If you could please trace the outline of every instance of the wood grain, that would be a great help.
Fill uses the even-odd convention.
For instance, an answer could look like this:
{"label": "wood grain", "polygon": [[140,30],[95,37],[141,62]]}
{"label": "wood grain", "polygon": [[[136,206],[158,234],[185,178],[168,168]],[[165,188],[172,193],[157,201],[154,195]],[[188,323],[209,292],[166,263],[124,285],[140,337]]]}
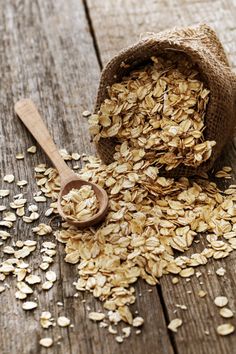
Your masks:
{"label": "wood grain", "polygon": [[236,4],[234,0],[194,0],[190,1],[184,0],[147,0],[138,2],[135,0],[107,0],[101,1],[91,0],[87,0],[90,15],[102,63],[105,63],[121,49],[138,41],[141,35],[150,32],[157,32],[175,26],[185,26],[205,22],[214,28],[222,41],[233,67],[236,70]]}
{"label": "wood grain", "polygon": [[[97,45],[103,65],[121,49],[136,42],[139,38],[140,34],[148,32],[156,32],[174,26],[183,26],[200,22],[205,22],[211,25],[217,32],[222,41],[234,69],[236,68],[236,5],[234,1],[199,1],[171,0],[167,1],[155,0],[138,2],[134,0],[105,0],[101,2],[93,0],[87,0],[89,11]],[[188,283],[184,279],[174,286],[171,281],[171,276],[162,277],[159,292],[162,298],[167,320],[179,317],[183,319],[183,325],[175,335],[171,335],[172,342],[176,353],[183,354],[223,354],[230,354],[234,352],[236,347],[236,339],[235,334],[226,338],[219,337],[216,333],[216,326],[228,321],[220,317],[219,312],[213,302],[215,297],[221,295],[227,296],[229,300],[229,306],[236,314],[236,284],[235,279],[236,257],[234,252],[229,258],[219,261],[209,261],[208,267],[199,267],[199,271],[203,274],[198,278],[194,276]],[[233,167],[234,174],[230,183],[236,183],[236,153],[235,144],[230,143],[217,163],[218,166],[229,165]],[[219,267],[224,267],[226,271],[225,278],[219,277],[214,273]],[[204,247],[204,240],[202,236],[199,244],[195,245],[191,251],[193,253]],[[199,298],[198,293],[201,288],[208,293],[205,298]],[[175,305],[186,305],[188,310],[182,310]],[[231,322],[236,325],[235,317]],[[209,334],[204,333],[209,330]]]}
{"label": "wood grain", "polygon": [[[37,105],[58,147],[65,148],[70,152],[89,153],[94,152],[88,132],[87,120],[81,116],[85,109],[92,109],[100,72],[99,66],[84,6],[81,0],[44,0],[40,1],[34,0],[9,0],[0,2],[0,133],[1,157],[0,162],[1,182],[6,173],[14,173],[16,180],[27,179],[28,185],[22,189],[29,201],[33,203],[32,192],[38,191],[33,176],[33,168],[37,163],[49,162],[39,148],[36,155],[27,154],[25,150],[35,142],[14,113],[14,103],[21,98],[30,97]],[[81,294],[75,299],[75,289],[72,284],[77,278],[76,266],[64,263],[64,245],[58,245],[55,261],[51,268],[58,274],[58,280],[50,291],[45,292],[37,285],[31,300],[35,297],[39,304],[37,311],[26,313],[21,309],[21,302],[15,299],[15,279],[7,279],[8,289],[0,295],[0,354],[38,354],[42,353],[95,354],[141,354],[145,351],[150,353],[173,354],[173,350],[167,333],[164,315],[156,288],[150,294],[146,284],[140,282],[137,286],[140,294],[134,308],[147,319],[142,336],[133,334],[130,340],[120,346],[106,330],[88,320],[88,306],[92,309],[101,309],[101,304],[88,294]],[[54,318],[64,315],[70,318],[74,328],[63,328],[55,327],[44,331],[39,324],[39,316],[42,311],[50,311]],[[52,236],[36,237],[31,230],[32,226],[19,221],[14,228],[14,240],[36,239],[40,245],[45,240],[55,241]],[[38,270],[42,257],[39,246],[29,259],[33,272],[44,277],[44,273]],[[51,336],[55,343],[51,349],[45,349],[39,346],[39,339],[46,336]],[[1,188],[11,188],[10,200],[20,189],[15,185],[8,186],[2,181]],[[15,155],[19,152],[25,152],[25,159],[17,162]],[[64,307],[56,306],[57,301],[64,302]],[[40,213],[44,214],[45,206],[40,206]],[[40,221],[48,223],[47,217],[42,217]],[[5,244],[12,244],[10,239]],[[5,258],[1,251],[1,258]],[[81,302],[85,298],[86,303]]]}

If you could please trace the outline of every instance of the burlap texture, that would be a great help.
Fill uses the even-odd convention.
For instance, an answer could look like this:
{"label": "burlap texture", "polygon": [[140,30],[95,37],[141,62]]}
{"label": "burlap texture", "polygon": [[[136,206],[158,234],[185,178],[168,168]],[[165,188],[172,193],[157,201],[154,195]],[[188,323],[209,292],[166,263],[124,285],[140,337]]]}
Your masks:
{"label": "burlap texture", "polygon": [[[151,35],[147,38],[128,48],[123,50],[117,55],[107,64],[102,72],[97,97],[95,109],[95,113],[97,113],[101,104],[108,95],[107,87],[116,82],[121,81],[123,76],[127,75],[127,73],[140,65],[148,62],[151,56],[160,55],[167,51],[180,51],[186,53],[197,66],[203,82],[210,91],[210,98],[207,108],[205,120],[206,128],[204,132],[205,140],[215,140],[216,144],[213,148],[212,156],[205,162],[196,169],[182,165],[169,173],[170,176],[190,175],[209,170],[227,142],[232,137],[236,123],[236,76],[231,70],[226,55],[222,46],[214,31],[208,25],[198,25],[196,26],[170,30]],[[114,148],[117,140],[111,137],[110,139],[102,139],[98,142],[97,147],[98,152],[102,160],[107,164],[113,161]]]}

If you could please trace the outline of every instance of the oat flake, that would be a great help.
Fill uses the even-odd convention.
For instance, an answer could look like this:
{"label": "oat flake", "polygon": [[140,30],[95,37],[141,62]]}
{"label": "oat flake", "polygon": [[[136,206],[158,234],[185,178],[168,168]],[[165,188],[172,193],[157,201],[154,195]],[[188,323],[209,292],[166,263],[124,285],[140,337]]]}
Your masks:
{"label": "oat flake", "polygon": [[34,309],[38,306],[36,302],[30,301],[26,301],[28,302],[25,302],[22,304],[22,308],[25,310],[30,310]]}
{"label": "oat flake", "polygon": [[234,316],[233,312],[228,308],[224,307],[220,309],[220,312],[219,312],[222,317],[226,318],[230,318]]}
{"label": "oat flake", "polygon": [[228,335],[234,332],[235,331],[235,327],[231,324],[227,323],[220,325],[216,328],[218,334],[223,336]]}
{"label": "oat flake", "polygon": [[40,338],[39,344],[42,346],[47,348],[52,346],[53,342],[52,338],[48,337],[46,337],[41,339]]}
{"label": "oat flake", "polygon": [[227,297],[223,296],[219,296],[215,298],[214,301],[215,305],[219,307],[223,307],[227,305],[228,301]]}
{"label": "oat flake", "polygon": [[88,317],[90,317],[88,318],[94,321],[100,321],[104,319],[105,318],[105,314],[97,312],[90,312]]}
{"label": "oat flake", "polygon": [[66,327],[70,325],[70,319],[64,316],[60,316],[59,318],[58,316],[57,322],[60,327]]}
{"label": "oat flake", "polygon": [[172,320],[171,321],[168,326],[168,330],[169,329],[174,332],[177,332],[177,330],[182,324],[182,320],[180,318],[176,318]]}

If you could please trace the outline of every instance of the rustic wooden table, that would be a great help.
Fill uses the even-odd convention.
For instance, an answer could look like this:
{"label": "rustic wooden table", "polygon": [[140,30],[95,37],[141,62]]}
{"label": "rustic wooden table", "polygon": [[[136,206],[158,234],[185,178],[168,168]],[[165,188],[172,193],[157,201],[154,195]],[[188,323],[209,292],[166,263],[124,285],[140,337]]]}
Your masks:
{"label": "rustic wooden table", "polygon": [[[36,190],[33,175],[33,167],[37,163],[46,161],[45,155],[41,152],[32,157],[16,163],[15,154],[25,150],[34,143],[33,139],[13,113],[14,102],[21,97],[30,96],[39,107],[58,146],[74,151],[90,153],[95,151],[90,142],[87,120],[81,116],[84,110],[92,110],[101,68],[117,51],[138,39],[140,33],[158,31],[168,27],[205,22],[215,28],[224,45],[234,69],[236,68],[236,0],[145,0],[141,1],[131,0],[5,0],[1,0],[0,5],[0,131],[1,157],[0,163],[1,181],[4,174],[14,172],[17,179],[27,179],[29,183],[25,190]],[[87,319],[87,306],[98,309],[102,306],[88,294],[79,294],[79,298],[74,298],[73,279],[76,279],[76,267],[64,263],[64,245],[58,245],[58,251],[53,268],[60,276],[55,286],[48,292],[38,292],[37,297],[40,309],[50,311],[55,315],[62,312],[69,316],[75,328],[65,329],[57,327],[49,329],[47,333],[55,339],[61,336],[61,344],[46,350],[39,346],[38,341],[46,332],[38,325],[38,317],[34,312],[26,313],[22,310],[20,302],[15,299],[14,280],[8,280],[9,289],[0,295],[0,354],[24,354],[53,353],[76,354],[145,354],[231,354],[236,353],[236,334],[226,337],[219,337],[214,329],[222,321],[213,303],[214,296],[225,293],[229,299],[231,309],[236,313],[236,257],[234,252],[225,260],[209,262],[208,266],[200,269],[202,276],[188,282],[182,281],[173,287],[169,276],[162,278],[159,286],[148,292],[149,286],[140,281],[136,286],[140,295],[132,310],[139,309],[145,318],[145,325],[141,335],[133,335],[121,345],[115,342],[112,336]],[[168,321],[175,317],[176,304],[186,305],[187,310],[177,309],[177,314],[181,315],[184,324],[176,334],[168,333],[167,326]],[[222,158],[222,162],[232,165],[236,177],[236,149],[232,142]],[[31,238],[30,225],[19,223],[14,231],[14,240]],[[226,276],[218,278],[214,271],[222,265],[226,270]],[[40,255],[38,250],[31,261],[36,269],[40,261]],[[201,288],[210,295],[201,299],[197,294]],[[56,305],[57,300],[65,304],[63,311]],[[16,194],[18,187],[10,186]],[[236,327],[236,317],[231,321]],[[80,301],[84,298],[87,300],[85,304]],[[209,336],[203,332],[209,330]]]}

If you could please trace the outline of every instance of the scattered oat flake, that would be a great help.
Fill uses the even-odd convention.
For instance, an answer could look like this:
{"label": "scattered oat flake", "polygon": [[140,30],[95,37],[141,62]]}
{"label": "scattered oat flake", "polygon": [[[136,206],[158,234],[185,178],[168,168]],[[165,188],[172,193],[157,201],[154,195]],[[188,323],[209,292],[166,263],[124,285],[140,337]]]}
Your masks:
{"label": "scattered oat flake", "polygon": [[27,297],[27,294],[24,293],[20,291],[16,291],[15,294],[16,299],[23,300]]}
{"label": "scattered oat flake", "polygon": [[50,312],[46,311],[42,312],[42,313],[40,317],[40,325],[44,328],[48,328],[53,325],[52,318],[52,316]]}
{"label": "scattered oat flake", "polygon": [[100,322],[99,325],[100,328],[107,328],[108,326],[108,324],[104,322]]}
{"label": "scattered oat flake", "polygon": [[22,304],[22,308],[25,310],[30,310],[34,309],[38,306],[36,302],[31,301],[27,301]]}
{"label": "scattered oat flake", "polygon": [[25,211],[24,207],[20,207],[22,208],[17,208],[16,213],[17,216],[21,217],[25,215]]}
{"label": "scattered oat flake", "polygon": [[[49,264],[53,262],[53,258],[49,256],[48,255],[43,255],[42,259],[43,259],[44,262],[49,263]],[[45,250],[45,253],[46,254],[46,252],[50,251],[49,250]]]}
{"label": "scattered oat flake", "polygon": [[40,269],[45,270],[47,270],[49,267],[49,263],[45,262],[43,262],[39,265]]}
{"label": "scattered oat flake", "polygon": [[52,346],[53,342],[52,338],[48,337],[46,337],[41,339],[40,338],[39,344],[42,346],[47,348]]}
{"label": "scattered oat flake", "polygon": [[203,298],[204,297],[207,295],[207,292],[203,290],[200,290],[198,293],[199,297]]}
{"label": "scattered oat flake", "polygon": [[169,329],[174,332],[177,332],[177,330],[182,324],[182,320],[180,318],[176,318],[172,320],[171,321],[168,326],[168,330]]}
{"label": "scattered oat flake", "polygon": [[28,184],[29,183],[25,180],[19,180],[16,184],[18,185],[16,186],[22,187]]}
{"label": "scattered oat flake", "polygon": [[228,300],[227,297],[223,296],[219,296],[215,298],[214,301],[215,305],[219,307],[223,307],[227,305],[228,304]]}
{"label": "scattered oat flake", "polygon": [[88,317],[90,317],[88,318],[94,321],[100,321],[104,319],[105,318],[105,314],[97,312],[90,312]]}
{"label": "scattered oat flake", "polygon": [[234,332],[235,331],[235,327],[231,324],[229,323],[224,323],[226,324],[219,325],[216,330],[218,334],[223,336],[228,335]]}
{"label": "scattered oat flake", "polygon": [[33,199],[37,202],[46,202],[47,200],[45,196],[34,196]]}
{"label": "scattered oat flake", "polygon": [[175,305],[178,309],[179,308],[183,310],[187,310],[187,306],[185,305],[177,304]]}
{"label": "scattered oat flake", "polygon": [[3,216],[3,220],[5,221],[9,221],[12,222],[16,221],[16,217],[15,213],[11,212],[5,212]]}
{"label": "scattered oat flake", "polygon": [[91,112],[87,110],[83,111],[82,115],[85,117],[87,117],[91,115]]}
{"label": "scattered oat flake", "polygon": [[73,160],[78,161],[81,157],[81,155],[77,153],[72,153],[72,155],[71,155]]}
{"label": "scattered oat flake", "polygon": [[66,149],[60,149],[59,152],[62,158],[66,161],[68,161],[72,159],[71,155],[70,155]]}
{"label": "scattered oat flake", "polygon": [[130,336],[131,332],[131,327],[125,327],[123,328],[122,329],[123,334],[124,332],[124,337],[126,338]]}
{"label": "scattered oat flake", "polygon": [[60,327],[66,327],[70,325],[70,319],[68,319],[68,318],[64,316],[60,316],[59,318],[58,316],[57,322]]}
{"label": "scattered oat flake", "polygon": [[13,182],[15,178],[14,175],[10,174],[9,175],[5,175],[3,179],[5,182],[12,183]]}
{"label": "scattered oat flake", "polygon": [[17,281],[23,281],[25,278],[27,274],[27,270],[25,269],[16,268],[15,271],[15,273],[17,277]]}
{"label": "scattered oat flake", "polygon": [[3,252],[7,254],[14,254],[15,251],[13,247],[9,246],[7,246],[3,248]]}
{"label": "scattered oat flake", "polygon": [[41,282],[41,278],[40,277],[36,275],[31,274],[29,275],[25,278],[25,280],[27,283],[32,285],[33,284],[39,283]]}
{"label": "scattered oat flake", "polygon": [[180,280],[176,277],[175,277],[173,278],[172,279],[172,284],[174,284],[174,285],[178,283],[179,281]]}
{"label": "scattered oat flake", "polygon": [[139,327],[143,325],[144,321],[145,320],[141,317],[139,316],[134,318],[132,323],[133,327]]}
{"label": "scattered oat flake", "polygon": [[27,201],[25,198],[19,198],[17,199],[16,199],[12,202],[10,203],[10,207],[13,209],[18,209],[24,207],[24,206]]}
{"label": "scattered oat flake", "polygon": [[121,343],[123,342],[123,337],[121,336],[116,336],[115,338],[116,342]]}
{"label": "scattered oat flake", "polygon": [[28,211],[34,213],[32,212],[37,212],[38,210],[38,206],[36,205],[32,205],[34,204],[30,205],[28,208]]}
{"label": "scattered oat flake", "polygon": [[9,264],[3,262],[0,267],[0,273],[10,273],[14,271],[15,269],[13,265]]}
{"label": "scattered oat flake", "polygon": [[23,216],[22,218],[25,223],[32,223],[33,221],[30,217],[26,216]]}
{"label": "scattered oat flake", "polygon": [[40,223],[40,224],[32,229],[33,232],[40,236],[43,236],[51,233],[52,232],[52,228],[50,226],[43,223]]}
{"label": "scattered oat flake", "polygon": [[19,258],[24,258],[28,256],[35,248],[35,246],[33,249],[29,248],[31,247],[23,246],[24,247],[14,252],[14,255],[15,257],[21,259]]}
{"label": "scattered oat flake", "polygon": [[33,292],[32,288],[29,287],[25,282],[21,281],[20,280],[17,284],[17,288],[23,293],[28,294],[32,294]]}
{"label": "scattered oat flake", "polygon": [[179,274],[182,278],[183,277],[187,278],[193,275],[195,271],[194,270],[193,268],[188,268],[181,270]]}
{"label": "scattered oat flake", "polygon": [[222,308],[221,308],[219,312],[222,317],[226,318],[230,318],[234,316],[233,312],[228,308],[224,307]]}
{"label": "scattered oat flake", "polygon": [[48,249],[55,249],[56,248],[56,244],[50,241],[46,241],[42,243],[42,246]]}
{"label": "scattered oat flake", "polygon": [[29,247],[36,246],[37,245],[37,241],[28,239],[29,240],[24,241],[24,245]]}
{"label": "scattered oat flake", "polygon": [[108,328],[108,332],[112,334],[117,334],[117,329],[113,328],[112,325],[109,325]]}
{"label": "scattered oat flake", "polygon": [[51,282],[55,282],[57,278],[56,273],[53,271],[47,271],[45,275],[47,280]]}
{"label": "scattered oat flake", "polygon": [[35,212],[34,212],[32,213],[31,213],[29,217],[30,217],[31,220],[37,220],[39,218],[39,214]]}
{"label": "scattered oat flake", "polygon": [[53,213],[53,208],[48,208],[50,209],[47,209],[44,215],[48,217],[49,216]]}
{"label": "scattered oat flake", "polygon": [[16,155],[16,159],[19,160],[25,159],[24,158],[24,154],[20,153],[17,153]]}
{"label": "scattered oat flake", "polygon": [[52,288],[53,284],[53,282],[49,281],[45,281],[42,285],[42,289],[45,290],[50,290],[48,289]]}
{"label": "scattered oat flake", "polygon": [[0,237],[2,240],[6,240],[6,239],[11,237],[10,233],[6,231],[2,230],[0,230]]}
{"label": "scattered oat flake", "polygon": [[35,145],[32,146],[27,149],[27,152],[34,154],[36,153],[37,149]]}
{"label": "scattered oat flake", "polygon": [[1,220],[3,221],[0,221],[0,226],[5,226],[3,227],[11,228],[13,226],[13,222],[5,220]]}
{"label": "scattered oat flake", "polygon": [[221,267],[216,270],[216,274],[219,276],[224,276],[226,272],[226,270],[222,267]]}
{"label": "scattered oat flake", "polygon": [[3,189],[5,190],[0,190],[0,198],[2,198],[8,196],[10,193],[10,191],[8,190]]}

